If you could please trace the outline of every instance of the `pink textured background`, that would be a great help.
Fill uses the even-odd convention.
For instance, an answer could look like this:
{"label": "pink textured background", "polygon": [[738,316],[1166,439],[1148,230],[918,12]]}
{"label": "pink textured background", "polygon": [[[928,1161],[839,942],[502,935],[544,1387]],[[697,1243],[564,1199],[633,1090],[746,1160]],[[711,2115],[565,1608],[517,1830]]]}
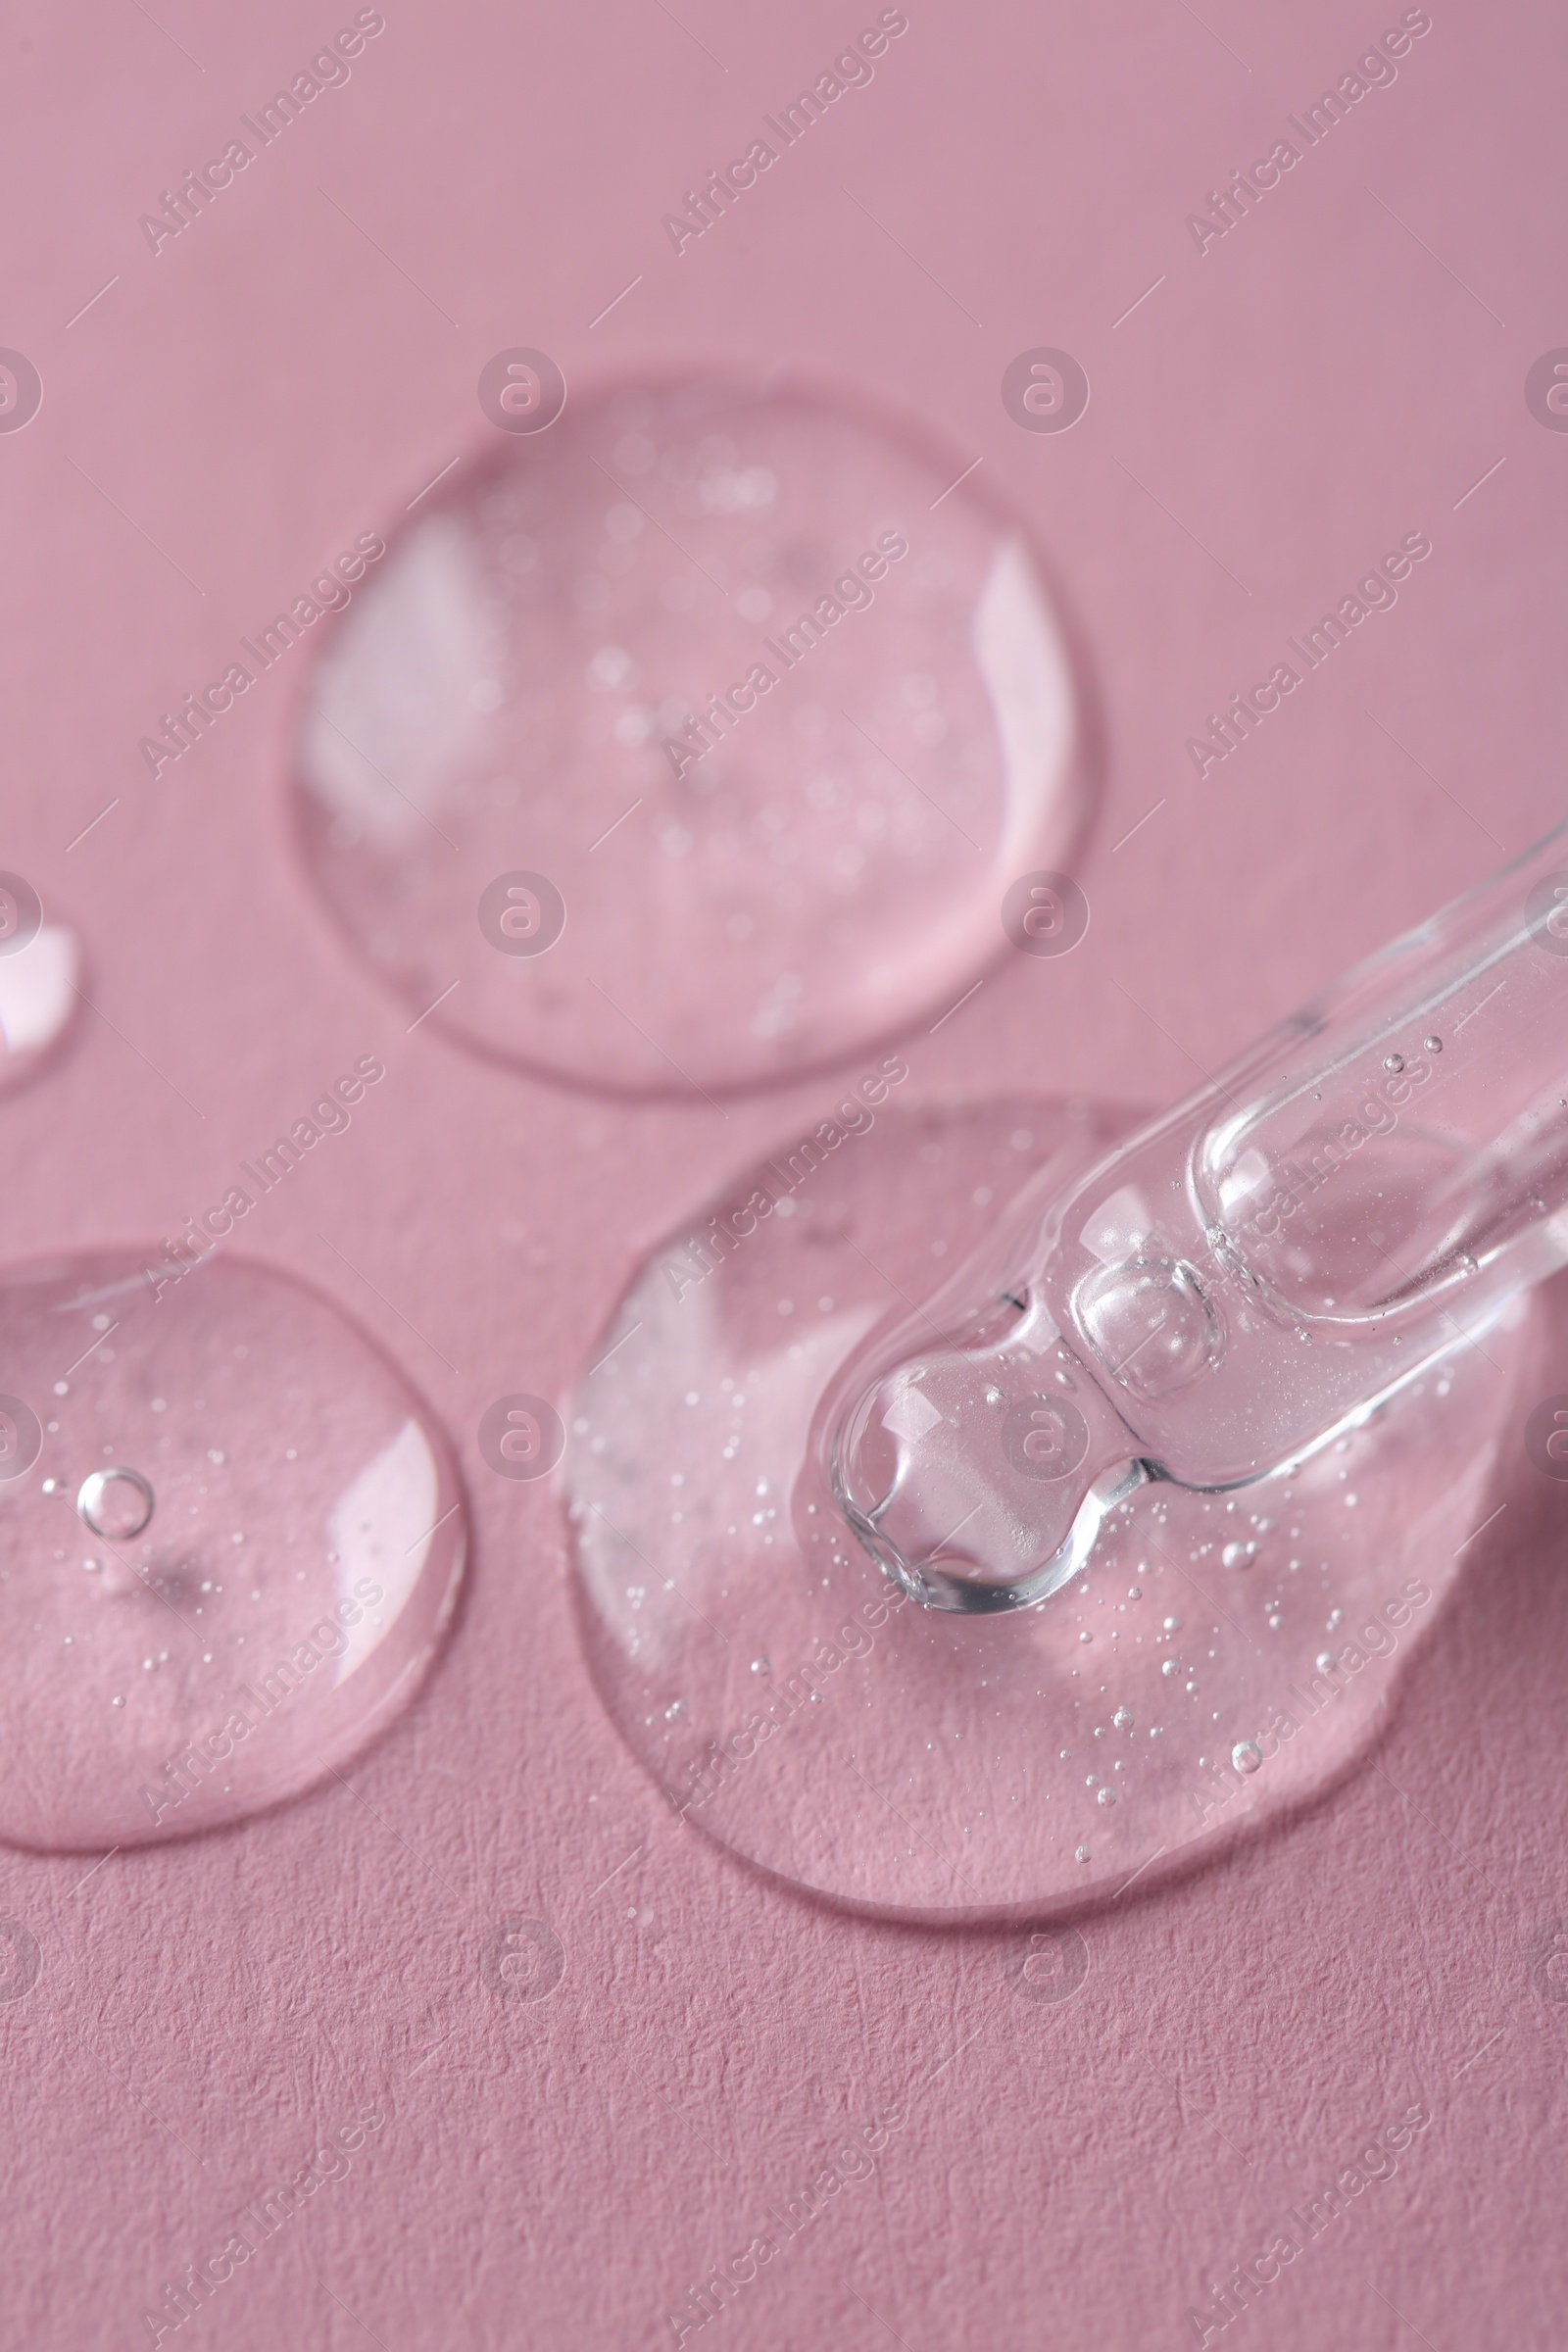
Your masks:
{"label": "pink textured background", "polygon": [[[619,1107],[479,1067],[402,1016],[346,956],[290,860],[281,788],[300,656],[153,786],[135,739],[332,555],[485,435],[474,379],[498,348],[539,344],[579,382],[602,365],[784,357],[917,413],[1020,504],[1053,559],[1091,655],[1105,746],[1102,805],[1077,868],[1095,909],[1089,940],[1066,963],[1001,966],[958,1017],[906,1045],[920,1089],[995,1084],[1166,1099],[1354,956],[1521,847],[1560,812],[1567,445],[1526,413],[1525,368],[1568,334],[1557,234],[1568,35],[1544,6],[1435,3],[1433,32],[1242,227],[1200,259],[1182,221],[1400,13],[1360,0],[1281,14],[1252,0],[959,8],[909,0],[910,31],[718,229],[675,260],[659,218],[875,15],[839,0],[763,8],[623,0],[522,13],[398,1],[353,73],[156,259],[135,220],[353,14],[316,0],[240,13],[199,0],[12,12],[3,34],[4,342],[35,361],[46,404],[0,451],[4,534],[5,862],[84,931],[93,1003],[62,1059],[0,1118],[7,1253],[166,1234],[358,1053],[383,1052],[388,1083],[246,1233],[247,1248],[315,1281],[377,1332],[454,1430],[475,1503],[471,1585],[446,1657],[408,1718],[347,1777],[267,1820],[105,1864],[0,1853],[0,1910],[37,1936],[44,1973],[0,2018],[7,2098],[0,2288],[10,2337],[45,2351],[147,2342],[139,2312],[362,2101],[386,2104],[381,2135],[181,2333],[229,2350],[661,2345],[688,2283],[742,2248],[876,2105],[903,2098],[909,2123],[700,2339],[742,2347],[1146,2346],[1197,2341],[1186,2308],[1407,2103],[1425,2101],[1432,2128],[1227,2333],[1263,2347],[1540,2346],[1561,2340],[1564,2004],[1542,1942],[1568,1902],[1562,1513],[1525,1465],[1369,1765],[1310,1815],[1218,1867],[1083,1921],[1090,1978],[1060,2008],[1014,1995],[1019,1934],[900,1932],[812,1909],[673,1823],[601,1713],[578,1659],[556,1500],[486,1474],[472,1433],[495,1395],[565,1386],[643,1248],[718,1179],[815,1108],[819,1084],[730,1108]],[[1434,557],[1245,750],[1198,783],[1182,741],[1405,531],[1421,528]],[[1035,344],[1067,347],[1094,384],[1088,416],[1062,437],[1022,433],[999,402],[1003,367]],[[483,1938],[514,1912],[552,1922],[567,1970],[548,2001],[500,2003],[479,1983]],[[331,1236],[430,1348],[323,1247]]]}

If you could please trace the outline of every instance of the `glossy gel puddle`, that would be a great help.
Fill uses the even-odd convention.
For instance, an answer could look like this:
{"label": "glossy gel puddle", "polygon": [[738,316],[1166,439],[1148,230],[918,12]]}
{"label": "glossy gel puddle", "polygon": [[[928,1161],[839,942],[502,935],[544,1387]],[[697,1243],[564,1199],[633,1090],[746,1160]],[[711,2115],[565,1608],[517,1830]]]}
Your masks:
{"label": "glossy gel puddle", "polygon": [[354,593],[313,675],[297,754],[300,841],[314,881],[357,954],[431,1027],[502,1060],[604,1090],[686,1097],[784,1080],[953,1003],[1002,948],[998,906],[1020,871],[1061,863],[1086,805],[1073,681],[1054,602],[1015,518],[966,476],[964,456],[927,448],[900,425],[781,376],[624,385],[571,398],[548,430],[499,439],[485,461],[436,491]]}
{"label": "glossy gel puddle", "polygon": [[465,1550],[465,1511],[447,1441],[394,1367],[334,1306],[296,1281],[224,1252],[172,1277],[167,1260],[119,1252],[32,1262],[0,1277],[0,1641],[8,1682],[0,1721],[0,1838],[43,1850],[124,1847],[234,1822],[306,1788],[359,1750],[396,1717],[419,1685],[455,1602]]}
{"label": "glossy gel puddle", "polygon": [[[585,1648],[606,1708],[682,1816],[777,1877],[855,1908],[916,1920],[1045,1916],[1155,1880],[1319,1794],[1362,1752],[1491,1511],[1498,1454],[1512,1427],[1512,1382],[1528,1337],[1523,1299],[1488,1330],[1485,1350],[1461,1348],[1310,1457],[1229,1494],[1149,1483],[1108,1509],[1086,1564],[1039,1605],[998,1615],[920,1607],[881,1571],[842,1515],[824,1462],[823,1435],[843,1372],[884,1340],[895,1359],[921,1323],[933,1347],[975,1345],[975,1301],[1008,1314],[1009,1250],[1051,1189],[1072,1185],[1136,1121],[1077,1104],[1034,1101],[879,1108],[873,1124],[812,1159],[787,1140],[649,1256],[593,1352],[570,1416],[566,1478]],[[1032,1403],[997,1386],[997,1427]],[[775,1200],[765,1218],[733,1213],[762,1191]],[[715,1244],[714,1218],[741,1238]]]}

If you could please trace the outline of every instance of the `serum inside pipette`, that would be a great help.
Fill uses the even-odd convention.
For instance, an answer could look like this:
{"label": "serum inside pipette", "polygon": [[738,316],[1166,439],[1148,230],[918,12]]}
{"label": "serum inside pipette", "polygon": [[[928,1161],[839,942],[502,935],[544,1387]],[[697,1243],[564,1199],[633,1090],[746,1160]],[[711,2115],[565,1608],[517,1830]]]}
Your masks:
{"label": "serum inside pipette", "polygon": [[845,1368],[824,1440],[831,1482],[850,1525],[911,1595],[935,1607],[997,1610],[1040,1602],[1085,1564],[1107,1508],[1149,1478],[1205,1491],[1235,1490],[1305,1458],[1463,1342],[1480,1341],[1517,1294],[1558,1268],[1568,1251],[1568,1122],[1562,1039],[1568,999],[1554,836],[1493,881],[1373,959],[1184,1104],[1119,1143],[1099,1164],[1013,1212],[1010,1267],[1001,1281],[983,1261],[966,1277],[980,1321],[950,1340],[920,1311]]}

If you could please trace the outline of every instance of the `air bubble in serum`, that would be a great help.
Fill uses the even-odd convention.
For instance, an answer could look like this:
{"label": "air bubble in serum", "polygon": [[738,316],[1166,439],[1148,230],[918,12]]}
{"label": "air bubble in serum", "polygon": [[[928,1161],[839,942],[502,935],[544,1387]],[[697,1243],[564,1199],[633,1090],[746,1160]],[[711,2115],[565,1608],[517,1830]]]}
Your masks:
{"label": "air bubble in serum", "polygon": [[573,397],[549,432],[512,437],[439,488],[360,584],[318,663],[297,751],[299,838],[317,885],[353,947],[428,1025],[501,1059],[613,1091],[683,1096],[773,1081],[857,1053],[916,1015],[947,1011],[1004,944],[999,906],[1014,877],[1062,864],[1085,804],[1073,681],[1052,598],[1015,519],[951,459],[854,408],[771,377],[625,386]]}
{"label": "air bubble in serum", "polygon": [[160,1250],[37,1261],[0,1273],[0,1840],[45,1850],[121,1848],[234,1822],[305,1788],[361,1749],[404,1708],[422,1677],[455,1602],[465,1546],[465,1511],[445,1437],[395,1367],[335,1306],[299,1283],[224,1252],[174,1278]]}
{"label": "air bubble in serum", "polygon": [[90,1473],[78,1490],[75,1500],[78,1514],[94,1534],[118,1542],[129,1541],[143,1532],[153,1516],[157,1500],[150,1483],[136,1470],[121,1467]]}

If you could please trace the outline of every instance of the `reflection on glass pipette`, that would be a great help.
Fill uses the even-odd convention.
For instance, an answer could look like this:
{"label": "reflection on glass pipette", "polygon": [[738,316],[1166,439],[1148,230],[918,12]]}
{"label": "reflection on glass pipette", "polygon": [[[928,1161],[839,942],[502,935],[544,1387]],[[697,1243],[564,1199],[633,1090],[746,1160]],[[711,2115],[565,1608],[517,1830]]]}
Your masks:
{"label": "reflection on glass pipette", "polygon": [[1364,963],[1183,1103],[1128,1138],[1076,1181],[1022,1195],[969,1273],[967,1328],[952,1334],[927,1311],[873,1337],[842,1372],[821,1427],[834,1494],[861,1541],[910,1594],[937,1608],[997,1611],[1041,1601],[1083,1567],[1107,1510],[1149,1479],[1211,1492],[1241,1486],[1311,1453],[1495,1318],[1510,1298],[1568,1260],[1568,827],[1560,827],[1515,863]]}

